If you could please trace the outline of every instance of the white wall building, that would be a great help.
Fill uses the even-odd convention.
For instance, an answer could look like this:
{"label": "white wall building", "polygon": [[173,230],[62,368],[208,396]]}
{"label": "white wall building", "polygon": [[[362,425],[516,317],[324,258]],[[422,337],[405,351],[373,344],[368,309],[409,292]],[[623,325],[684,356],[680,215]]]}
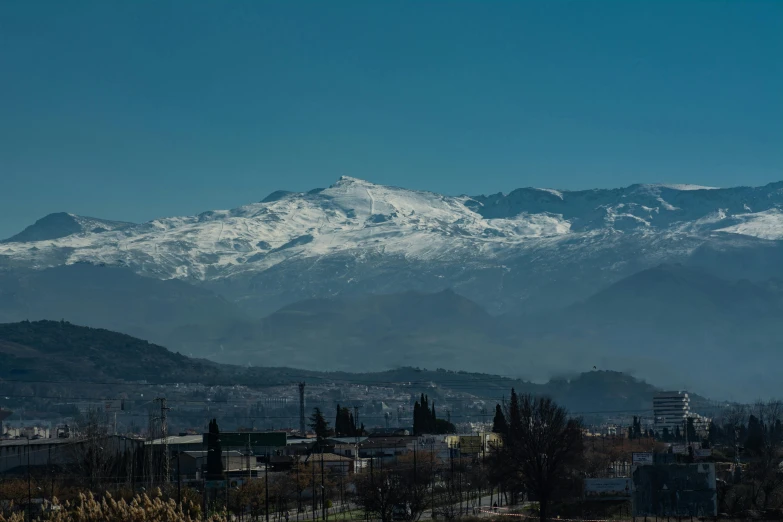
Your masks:
{"label": "white wall building", "polygon": [[654,424],[656,432],[661,433],[667,428],[669,433],[673,434],[678,426],[681,431],[685,429],[687,419],[690,415],[690,400],[687,392],[677,391],[657,392],[653,397]]}

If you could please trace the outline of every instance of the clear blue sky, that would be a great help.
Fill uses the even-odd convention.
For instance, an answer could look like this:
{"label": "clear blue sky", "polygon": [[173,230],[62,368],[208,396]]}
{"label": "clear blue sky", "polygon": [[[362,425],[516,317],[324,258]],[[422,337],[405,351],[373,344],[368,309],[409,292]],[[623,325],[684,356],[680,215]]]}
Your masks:
{"label": "clear blue sky", "polygon": [[7,237],[47,213],[61,211],[135,221],[257,202],[274,189],[303,190],[330,185],[341,175],[453,194],[505,192],[520,186],[544,186],[570,189],[627,185],[636,182],[684,182],[723,186],[765,183],[783,178],[783,1],[551,1],[275,1],[18,1],[0,2],[0,237]]}

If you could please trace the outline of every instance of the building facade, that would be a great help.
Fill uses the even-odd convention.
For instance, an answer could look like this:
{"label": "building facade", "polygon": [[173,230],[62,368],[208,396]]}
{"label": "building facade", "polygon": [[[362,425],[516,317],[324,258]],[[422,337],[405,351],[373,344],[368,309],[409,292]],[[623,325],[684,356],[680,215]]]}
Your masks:
{"label": "building facade", "polygon": [[657,392],[653,397],[654,424],[656,432],[661,433],[666,429],[668,432],[673,434],[678,427],[681,431],[685,429],[687,420],[691,413],[690,408],[690,400],[687,392],[679,391]]}

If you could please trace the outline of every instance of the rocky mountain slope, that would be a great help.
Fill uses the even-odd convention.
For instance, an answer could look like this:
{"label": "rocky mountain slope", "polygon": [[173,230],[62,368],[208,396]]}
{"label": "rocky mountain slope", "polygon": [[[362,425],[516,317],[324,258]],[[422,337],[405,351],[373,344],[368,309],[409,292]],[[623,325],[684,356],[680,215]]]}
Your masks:
{"label": "rocky mountain slope", "polygon": [[726,276],[764,278],[783,275],[783,195],[783,182],[757,187],[721,189],[675,185],[637,185],[613,190],[559,191],[544,189],[518,189],[506,195],[453,197],[378,185],[351,178],[342,178],[330,188],[302,193],[276,192],[260,202],[230,210],[205,212],[196,216],[161,218],[137,226],[60,214],[45,218],[0,245],[0,268],[44,268],[82,261],[126,266],[138,273],[161,279],[178,279],[211,288],[257,317],[301,299],[370,293],[386,293],[413,290],[431,292],[451,288],[496,313],[554,308],[578,301],[623,277],[664,262],[681,262],[724,271]]}

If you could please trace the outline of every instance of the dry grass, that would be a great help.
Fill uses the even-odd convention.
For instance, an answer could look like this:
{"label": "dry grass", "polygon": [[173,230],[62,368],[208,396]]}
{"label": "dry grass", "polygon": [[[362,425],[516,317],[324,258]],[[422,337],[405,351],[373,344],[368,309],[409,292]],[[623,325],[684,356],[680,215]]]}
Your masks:
{"label": "dry grass", "polygon": [[[223,515],[212,515],[204,519],[198,506],[189,501],[185,502],[180,506],[172,499],[164,500],[159,489],[151,498],[145,494],[135,496],[129,502],[123,499],[115,500],[108,492],[102,499],[96,499],[91,493],[80,494],[78,500],[61,504],[56,498],[50,503],[45,504],[44,513],[35,519],[41,522],[194,522],[206,520],[210,522],[227,522],[228,518]],[[0,522],[25,522],[25,515],[22,511],[6,516],[0,515]]]}

